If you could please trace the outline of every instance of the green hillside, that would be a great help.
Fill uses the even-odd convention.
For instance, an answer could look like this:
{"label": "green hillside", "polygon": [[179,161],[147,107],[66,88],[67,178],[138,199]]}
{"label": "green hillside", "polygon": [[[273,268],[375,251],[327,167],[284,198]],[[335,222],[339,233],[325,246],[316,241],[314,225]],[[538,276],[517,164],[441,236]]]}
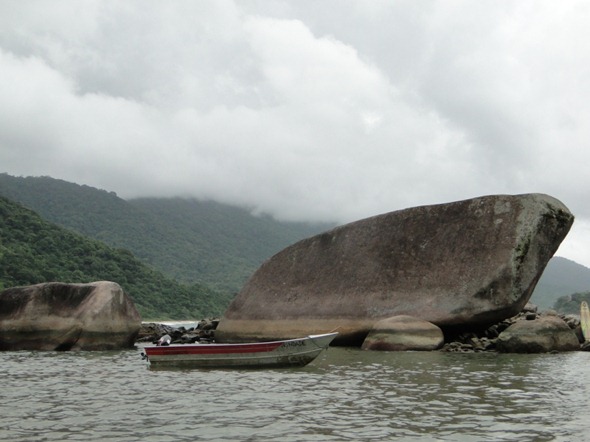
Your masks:
{"label": "green hillside", "polygon": [[34,212],[4,197],[0,197],[0,289],[16,286],[55,281],[78,283],[106,280],[118,282],[130,296],[144,319],[198,319],[223,313],[230,300],[229,296],[220,294],[198,285],[188,286],[182,285],[147,266],[126,250],[112,248],[96,240],[90,240],[78,234],[47,222]]}
{"label": "green hillside", "polygon": [[556,306],[556,302],[559,298],[579,292],[586,292],[590,290],[590,269],[575,262],[562,257],[553,257],[548,264],[536,287],[534,292],[531,298],[531,302],[544,309],[555,307],[561,309],[560,305],[566,305],[562,303]]}
{"label": "green hillside", "polygon": [[267,216],[254,216],[244,209],[225,205],[210,201],[200,201],[193,199],[169,198],[143,198],[128,201],[131,205],[152,216],[166,232],[166,242],[160,245],[158,255],[146,253],[150,262],[167,273],[181,280],[191,281],[199,281],[218,290],[234,293],[240,289],[250,275],[267,259],[292,243],[327,229],[332,226],[279,222]]}
{"label": "green hillside", "polygon": [[[169,278],[184,284],[202,284],[222,294],[219,303],[223,304],[238,291],[246,280],[264,261],[290,244],[328,229],[331,225],[312,225],[301,223],[282,223],[267,217],[254,216],[247,210],[209,201],[174,198],[145,198],[126,201],[118,197],[115,193],[48,177],[15,177],[0,173],[0,194],[19,202],[33,210],[49,221],[103,242],[117,249],[129,250],[144,263],[160,271]],[[565,258],[555,257],[550,260],[530,300],[543,309],[553,308],[559,297],[590,291],[590,269]]]}
{"label": "green hillside", "polygon": [[86,236],[102,241],[111,246],[130,250],[135,256],[177,281],[190,284],[199,283],[229,295],[235,294],[249,277],[264,261],[290,244],[328,229],[331,225],[279,222],[269,217],[253,216],[248,210],[208,201],[174,198],[167,199],[145,198],[125,201],[113,193],[48,177],[15,177],[0,173],[0,194],[29,207],[51,222],[76,231]]}

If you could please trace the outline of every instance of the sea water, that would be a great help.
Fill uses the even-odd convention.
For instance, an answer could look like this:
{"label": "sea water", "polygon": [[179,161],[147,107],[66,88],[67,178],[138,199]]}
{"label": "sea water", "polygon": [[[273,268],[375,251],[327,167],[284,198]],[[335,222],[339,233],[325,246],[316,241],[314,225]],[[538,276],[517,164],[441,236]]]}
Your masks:
{"label": "sea water", "polygon": [[587,441],[590,428],[589,394],[590,370],[590,352],[532,355],[507,355],[491,353],[393,352],[371,352],[355,349],[331,347],[311,364],[303,368],[252,370],[186,370],[154,369],[141,359],[141,347],[131,350],[112,352],[0,352],[0,441],[364,441],[387,440],[440,441]]}

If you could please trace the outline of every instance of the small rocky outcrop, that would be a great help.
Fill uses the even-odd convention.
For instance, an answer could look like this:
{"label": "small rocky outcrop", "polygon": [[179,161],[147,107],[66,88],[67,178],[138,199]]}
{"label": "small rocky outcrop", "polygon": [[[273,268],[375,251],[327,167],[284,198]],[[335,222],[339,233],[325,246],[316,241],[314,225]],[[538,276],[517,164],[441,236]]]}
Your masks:
{"label": "small rocky outcrop", "polygon": [[557,316],[551,315],[532,320],[517,321],[500,334],[496,342],[496,347],[499,352],[508,353],[539,353],[572,351],[580,349],[580,343],[575,333],[567,324],[564,320]]}
{"label": "small rocky outcrop", "polygon": [[[569,346],[564,351],[569,351],[573,348],[574,350],[589,351],[588,345],[586,345],[581,330],[579,315],[566,315],[560,314],[553,310],[539,312],[538,307],[532,304],[528,303],[519,314],[504,320],[485,329],[459,332],[445,336],[445,344],[441,351],[450,352],[469,352],[498,351],[498,341],[499,337],[505,331],[516,324],[522,322],[535,322],[549,317],[556,318],[567,326],[576,338],[577,342],[577,347]],[[557,330],[557,333],[570,334],[564,330],[561,323]],[[552,339],[550,331],[545,339]],[[525,328],[530,326],[515,326],[516,330],[521,327]],[[549,351],[561,351],[555,349]],[[534,335],[530,337],[534,340]]]}
{"label": "small rocky outcrop", "polygon": [[141,325],[141,318],[132,301],[117,283],[106,281],[84,284],[47,283],[30,286],[10,288],[0,292],[0,350],[107,350],[133,347]]}
{"label": "small rocky outcrop", "polygon": [[216,335],[218,342],[232,342],[280,339],[336,330],[340,333],[335,345],[360,345],[375,323],[382,319],[399,315],[415,316],[444,328],[477,328],[489,326],[519,313],[528,300],[547,263],[567,234],[573,222],[573,216],[560,201],[542,194],[488,196],[446,204],[417,207],[385,214],[348,224],[299,242],[283,250],[264,263],[253,275],[233,301],[221,319]]}
{"label": "small rocky outcrop", "polygon": [[398,351],[406,351],[410,350],[419,351],[429,351],[438,349],[442,347],[444,343],[444,336],[442,330],[432,323],[414,317],[403,315],[387,318],[377,322],[364,341],[361,348],[365,350]]}
{"label": "small rocky outcrop", "polygon": [[182,326],[176,327],[166,324],[150,322],[148,323],[142,323],[137,340],[138,343],[157,343],[162,337],[166,335],[170,336],[172,344],[189,344],[197,342],[210,342],[214,340],[214,335],[215,329],[219,323],[219,319],[213,318],[207,318],[198,322],[195,327],[187,327]]}

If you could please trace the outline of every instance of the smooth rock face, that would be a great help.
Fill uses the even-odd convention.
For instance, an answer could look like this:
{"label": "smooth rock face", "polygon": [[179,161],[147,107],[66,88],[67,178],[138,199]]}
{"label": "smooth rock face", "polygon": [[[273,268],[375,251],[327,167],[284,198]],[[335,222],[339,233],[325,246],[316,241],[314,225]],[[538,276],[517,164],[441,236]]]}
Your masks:
{"label": "smooth rock face", "polygon": [[532,320],[522,320],[513,324],[500,334],[496,342],[497,351],[505,353],[542,353],[556,351],[572,351],[580,349],[580,343],[573,330],[568,326],[564,320],[556,316],[547,316]]}
{"label": "smooth rock face", "polygon": [[335,344],[360,345],[377,320],[398,315],[408,315],[423,319],[441,327],[492,324],[517,314],[527,302],[543,270],[572,225],[574,217],[561,202],[546,194],[488,196],[446,204],[418,207],[389,213],[358,221],[301,241],[283,250],[264,263],[253,275],[228,308],[216,331],[216,340],[226,342],[285,338],[335,330],[341,333]]}
{"label": "smooth rock face", "polygon": [[400,315],[378,321],[365,339],[361,347],[365,350],[396,351],[407,351],[411,350],[424,351],[429,351],[438,349],[442,347],[444,343],[444,336],[442,330],[432,323],[413,317],[404,315]]}
{"label": "smooth rock face", "polygon": [[86,284],[49,283],[23,287],[10,288],[0,292],[0,350],[106,350],[132,347],[141,325],[141,317],[132,302],[119,285],[113,282],[102,281]]}

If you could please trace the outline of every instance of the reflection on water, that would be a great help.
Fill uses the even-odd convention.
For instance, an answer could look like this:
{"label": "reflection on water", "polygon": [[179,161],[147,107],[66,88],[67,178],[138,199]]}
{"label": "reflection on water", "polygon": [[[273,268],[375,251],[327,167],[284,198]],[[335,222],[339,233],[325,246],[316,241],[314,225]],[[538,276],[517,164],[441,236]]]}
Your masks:
{"label": "reflection on water", "polygon": [[0,368],[3,382],[0,405],[0,441],[102,441],[106,440],[177,441],[222,440],[245,441],[370,441],[374,440],[503,441],[582,441],[589,418],[586,384],[590,378],[590,353],[575,352],[552,355],[502,355],[489,353],[465,354],[433,352],[381,353],[339,348],[331,349],[305,368],[268,370],[152,370],[139,357],[140,351],[67,353],[13,352],[0,353]]}

